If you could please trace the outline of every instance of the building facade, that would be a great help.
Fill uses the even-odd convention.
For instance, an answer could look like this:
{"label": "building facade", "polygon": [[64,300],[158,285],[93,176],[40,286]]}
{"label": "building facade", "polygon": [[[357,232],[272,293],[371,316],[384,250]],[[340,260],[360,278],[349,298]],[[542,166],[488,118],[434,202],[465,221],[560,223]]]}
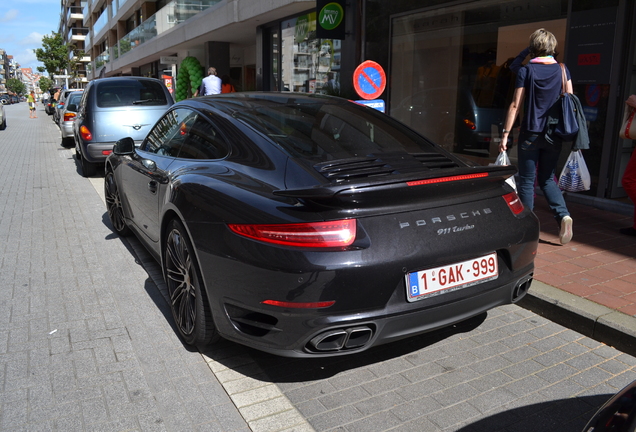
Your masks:
{"label": "building facade", "polygon": [[85,43],[89,30],[84,24],[84,10],[87,2],[78,0],[61,0],[61,7],[60,22],[58,32],[61,36],[64,43],[68,48],[69,59],[71,63],[71,67],[64,75],[56,77],[56,84],[72,88],[84,88],[88,80],[88,74],[87,69],[90,64],[90,56],[86,55],[86,50]]}
{"label": "building facade", "polygon": [[[636,92],[635,6],[632,0],[608,0],[602,3],[585,0],[480,0],[474,1],[412,0],[332,0],[344,9],[344,31],[338,35],[325,34],[317,23],[326,2],[298,0],[159,0],[88,0],[83,9],[83,24],[88,30],[84,47],[91,60],[87,72],[88,79],[119,75],[176,76],[183,58],[196,57],[204,68],[215,66],[220,75],[229,74],[238,90],[266,90],[326,93],[356,100],[352,73],[363,60],[379,62],[386,74],[386,89],[377,97],[386,103],[386,112],[458,155],[484,165],[495,161],[501,124],[514,89],[514,78],[507,65],[528,43],[528,37],[535,29],[543,27],[554,33],[559,41],[558,60],[566,63],[572,74],[574,89],[584,105],[592,146],[584,154],[594,182],[587,196],[616,199],[626,195],[619,183],[634,143],[617,137],[626,98]],[[511,160],[516,160],[516,142],[510,152]],[[570,150],[564,145],[563,161]]]}

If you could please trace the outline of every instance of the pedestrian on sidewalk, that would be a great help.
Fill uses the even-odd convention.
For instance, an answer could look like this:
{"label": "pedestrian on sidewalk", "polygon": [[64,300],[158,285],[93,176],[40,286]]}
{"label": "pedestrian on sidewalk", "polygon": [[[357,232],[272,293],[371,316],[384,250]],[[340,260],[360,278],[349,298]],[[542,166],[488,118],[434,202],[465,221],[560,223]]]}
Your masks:
{"label": "pedestrian on sidewalk", "polygon": [[[627,194],[633,203],[636,203],[636,151],[633,151],[624,173],[621,183]],[[632,236],[636,236],[636,211],[635,211],[633,223],[631,227],[622,228],[618,231],[623,234]],[[636,109],[636,95],[632,95],[626,100],[627,109]],[[632,142],[636,144],[636,140]]]}
{"label": "pedestrian on sidewalk", "polygon": [[31,91],[27,97],[28,107],[29,105],[30,118],[37,118],[36,111],[36,100],[35,96],[34,91]]}
{"label": "pedestrian on sidewalk", "polygon": [[[553,144],[545,139],[547,113],[560,96],[562,87],[562,70],[556,59],[557,39],[551,32],[541,28],[531,34],[529,46],[516,57],[510,66],[510,70],[517,74],[515,91],[503,125],[502,138],[499,148],[500,152],[506,151],[509,134],[523,104],[524,112],[520,128],[518,152],[519,181],[517,185],[519,197],[524,205],[532,210],[534,206],[534,187],[536,179],[549,205],[560,228],[559,237],[561,244],[566,245],[573,237],[573,221],[567,208],[564,197],[555,180],[555,169],[561,152],[562,142],[555,140]],[[572,94],[572,84],[569,71],[566,66],[567,83],[566,91]],[[531,60],[523,67],[522,63],[529,54]]]}
{"label": "pedestrian on sidewalk", "polygon": [[221,79],[217,75],[217,70],[213,67],[208,68],[208,76],[202,80],[202,83],[198,90],[195,92],[194,97],[201,95],[202,96],[217,94],[221,94],[222,83]]}

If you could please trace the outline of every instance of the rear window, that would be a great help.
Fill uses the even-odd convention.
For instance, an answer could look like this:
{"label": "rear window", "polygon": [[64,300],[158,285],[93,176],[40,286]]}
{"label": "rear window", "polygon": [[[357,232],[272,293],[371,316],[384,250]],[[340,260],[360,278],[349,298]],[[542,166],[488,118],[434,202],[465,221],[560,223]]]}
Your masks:
{"label": "rear window", "polygon": [[116,107],[133,106],[137,105],[142,106],[162,106],[168,104],[162,84],[154,81],[136,80],[128,80],[124,81],[114,80],[111,82],[101,82],[97,88],[96,98],[98,107]]}
{"label": "rear window", "polygon": [[79,104],[82,97],[82,92],[75,92],[69,96],[67,100],[66,109],[72,111],[77,111],[77,107]]}
{"label": "rear window", "polygon": [[363,156],[376,153],[396,152],[415,153],[436,151],[431,143],[394,120],[370,108],[362,107],[350,102],[340,104],[314,102],[294,104],[265,104],[259,107],[254,103],[253,109],[238,110],[232,114],[237,119],[270,138],[292,155],[317,162]]}

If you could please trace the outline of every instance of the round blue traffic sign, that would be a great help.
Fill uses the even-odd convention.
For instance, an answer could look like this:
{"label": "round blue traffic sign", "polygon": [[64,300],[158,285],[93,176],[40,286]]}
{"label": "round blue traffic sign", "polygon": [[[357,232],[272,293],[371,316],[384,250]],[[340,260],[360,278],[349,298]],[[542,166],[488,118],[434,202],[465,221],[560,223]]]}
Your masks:
{"label": "round blue traffic sign", "polygon": [[373,61],[365,61],[356,68],[353,75],[354,87],[360,97],[367,100],[375,99],[383,93],[386,86],[386,75],[382,67],[377,63]]}

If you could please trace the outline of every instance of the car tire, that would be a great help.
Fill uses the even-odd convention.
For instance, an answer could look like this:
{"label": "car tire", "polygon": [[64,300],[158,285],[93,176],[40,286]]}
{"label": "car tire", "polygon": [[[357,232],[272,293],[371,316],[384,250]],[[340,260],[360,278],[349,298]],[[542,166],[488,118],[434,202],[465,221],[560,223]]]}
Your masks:
{"label": "car tire", "polygon": [[94,176],[97,172],[97,168],[96,164],[90,162],[80,155],[80,158],[82,170],[82,176],[85,177],[89,177]]}
{"label": "car tire", "polygon": [[167,227],[163,253],[164,271],[173,316],[180,335],[186,344],[198,347],[208,345],[215,342],[220,338],[214,324],[206,292],[192,244],[182,223],[175,219],[170,222]]}
{"label": "car tire", "polygon": [[7,126],[6,119],[4,119],[2,123],[1,125],[0,123],[0,130],[5,130]]}
{"label": "car tire", "polygon": [[113,172],[109,171],[106,175],[104,181],[105,200],[109,219],[114,230],[119,236],[124,237],[131,235],[133,233],[126,224],[121,200],[117,184]]}

